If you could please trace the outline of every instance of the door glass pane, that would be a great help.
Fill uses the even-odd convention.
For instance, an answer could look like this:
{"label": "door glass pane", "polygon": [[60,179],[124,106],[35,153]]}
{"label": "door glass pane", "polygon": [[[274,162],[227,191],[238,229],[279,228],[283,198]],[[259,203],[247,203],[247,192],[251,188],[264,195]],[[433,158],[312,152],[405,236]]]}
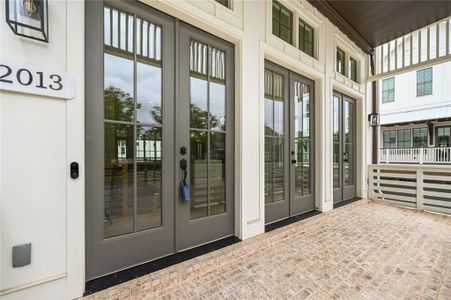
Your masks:
{"label": "door glass pane", "polygon": [[134,207],[133,172],[134,166],[133,162],[134,142],[133,126],[127,125],[113,124],[105,123],[104,126],[104,206],[104,236],[107,238],[133,232],[134,228]]}
{"label": "door glass pane", "polygon": [[190,82],[190,101],[191,99],[190,108],[190,127],[200,129],[208,129],[208,105],[207,107],[208,99],[208,82],[205,80],[191,77]]}
{"label": "door glass pane", "polygon": [[213,82],[210,82],[210,128],[214,130],[219,130],[226,131],[226,126],[225,124],[226,120],[226,115],[225,92],[226,85]]}
{"label": "door glass pane", "polygon": [[161,86],[162,82],[161,77],[161,68],[153,65],[137,62],[137,120],[139,123],[154,124],[162,125],[162,105],[161,101],[162,93]]}
{"label": "door glass pane", "polygon": [[334,95],[333,100],[333,188],[340,188],[340,98]]}
{"label": "door glass pane", "polygon": [[226,53],[210,45],[194,40],[190,40],[190,103],[191,151],[190,180],[192,188],[190,214],[190,218],[194,219],[218,214],[226,212],[226,125],[227,108],[226,103]]}
{"label": "door glass pane", "polygon": [[274,104],[272,99],[266,98],[265,99],[265,135],[273,136],[274,134],[274,125],[273,127],[274,119],[274,112],[273,108]]}
{"label": "door glass pane", "polygon": [[[158,53],[161,42],[160,27],[151,23],[115,9],[105,7],[104,12],[105,19],[104,33],[111,36],[104,39],[104,120],[104,142],[105,146],[104,177],[105,184],[104,199],[105,214],[104,223],[104,237],[111,237],[161,226],[162,196],[161,184],[162,162],[162,87],[161,57]],[[157,125],[153,127],[138,125],[143,123]],[[134,55],[134,44],[137,45],[137,56]],[[114,124],[110,121],[120,121],[126,124]],[[137,35],[133,34],[136,23]]]}
{"label": "door glass pane", "polygon": [[133,60],[105,53],[104,58],[104,118],[109,120],[126,121],[133,121],[134,117],[134,101],[133,97],[134,93],[133,85],[134,77],[134,64]]}
{"label": "door glass pane", "polygon": [[303,194],[303,187],[304,175],[302,165],[302,159],[303,153],[302,140],[300,139],[295,139],[294,144],[295,150],[295,156],[296,160],[295,167],[295,198],[300,198]]}
{"label": "door glass pane", "polygon": [[190,165],[190,180],[191,192],[190,211],[191,219],[194,219],[207,216],[208,214],[208,140],[208,136],[207,132],[203,132],[191,131],[190,144],[190,152],[191,156]]}
{"label": "door glass pane", "polygon": [[276,73],[274,73],[274,89],[273,87],[274,95],[273,97],[274,101],[274,136],[284,136],[284,99],[283,86],[284,88],[283,76]]}
{"label": "door glass pane", "polygon": [[354,175],[355,171],[355,159],[354,126],[355,122],[354,117],[354,104],[348,101],[344,101],[344,116],[345,122],[344,126],[345,130],[344,159],[344,180],[345,186],[349,186],[354,185],[355,181]]}
{"label": "door glass pane", "polygon": [[310,86],[306,84],[302,84],[302,103],[303,107],[302,112],[302,120],[303,124],[302,133],[302,158],[301,162],[303,171],[302,170],[303,178],[303,196],[311,194],[311,190],[310,186],[311,184],[310,173],[311,175],[310,168],[311,156],[310,149],[310,140],[312,136],[310,132],[310,118],[311,96],[311,90]]}
{"label": "door glass pane", "polygon": [[220,133],[212,132],[210,135],[210,177],[210,215],[216,215],[214,214],[224,213],[226,210],[226,192],[225,188],[226,178],[226,147],[225,149],[226,142],[224,133]]}
{"label": "door glass pane", "polygon": [[271,138],[265,137],[265,147],[264,151],[265,155],[265,164],[264,168],[265,184],[265,203],[269,203],[273,202],[273,138]]}
{"label": "door glass pane", "polygon": [[274,189],[274,201],[279,201],[284,200],[284,138],[275,138],[274,141],[274,181],[273,185]]}
{"label": "door glass pane", "polygon": [[299,81],[295,81],[294,84],[294,138],[298,138],[302,137],[303,125],[303,104],[301,96],[301,84]]}
{"label": "door glass pane", "polygon": [[138,126],[137,131],[136,153],[137,167],[137,230],[141,230],[158,227],[162,225],[161,210],[162,210],[161,195],[162,171],[162,147],[161,128],[157,128]]}
{"label": "door glass pane", "polygon": [[310,141],[308,138],[304,138],[302,144],[302,166],[303,172],[302,170],[303,178],[303,196],[311,194],[311,171],[310,160],[311,162],[310,155]]}
{"label": "door glass pane", "polygon": [[296,81],[294,83],[295,96],[294,101],[295,101],[294,106],[295,110],[294,115],[294,130],[296,162],[295,165],[295,197],[308,195],[311,193],[310,188],[311,181],[310,176],[310,140],[311,136],[310,131],[310,100],[311,94],[309,85]]}

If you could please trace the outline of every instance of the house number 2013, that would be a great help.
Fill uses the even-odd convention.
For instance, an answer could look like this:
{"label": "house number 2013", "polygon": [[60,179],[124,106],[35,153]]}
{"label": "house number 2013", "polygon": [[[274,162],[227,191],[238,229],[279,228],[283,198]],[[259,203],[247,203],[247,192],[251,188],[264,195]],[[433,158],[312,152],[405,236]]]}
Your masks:
{"label": "house number 2013", "polygon": [[[30,70],[23,68],[16,70],[15,78],[20,85],[28,86],[32,84],[34,80],[33,74]],[[6,65],[0,65],[0,72],[4,71],[0,75],[0,81],[7,83],[13,83],[13,79],[12,68]],[[47,87],[54,90],[60,90],[63,88],[62,81],[62,76],[55,74],[50,74],[49,77],[53,82]],[[44,84],[44,72],[36,72],[38,82],[35,86],[38,88],[48,89]]]}
{"label": "house number 2013", "polygon": [[0,89],[3,90],[42,95],[59,98],[71,99],[74,95],[74,81],[72,76],[64,72],[45,70],[39,67],[29,66],[11,63],[2,63],[0,65]]}

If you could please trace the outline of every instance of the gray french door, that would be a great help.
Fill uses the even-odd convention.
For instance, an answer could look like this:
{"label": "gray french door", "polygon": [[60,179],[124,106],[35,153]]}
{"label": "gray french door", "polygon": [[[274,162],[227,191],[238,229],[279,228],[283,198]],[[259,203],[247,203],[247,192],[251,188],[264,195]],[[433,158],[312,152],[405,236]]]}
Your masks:
{"label": "gray french door", "polygon": [[265,208],[265,223],[271,223],[295,215],[315,209],[314,188],[314,117],[314,82],[268,61],[265,64]]}
{"label": "gray french door", "polygon": [[333,189],[334,187],[333,198],[334,202],[338,202],[356,197],[356,137],[356,105],[355,100],[334,90],[333,99]]}
{"label": "gray french door", "polygon": [[[191,195],[191,202],[180,202],[179,213],[178,248],[184,249],[232,235],[234,231],[233,176],[233,125],[234,121],[233,114],[234,109],[233,104],[234,89],[233,84],[234,52],[233,45],[193,27],[183,22],[179,27],[180,33],[179,67],[180,102],[178,111],[179,117],[179,148],[187,148],[186,154],[178,153],[179,160],[185,159],[188,163],[186,180],[190,187]],[[179,169],[179,183],[184,175],[184,171]]]}
{"label": "gray french door", "polygon": [[[233,83],[233,46],[221,40],[136,1],[88,1],[86,6],[86,81],[86,279],[88,280],[233,234]],[[185,171],[180,169],[179,160],[187,159],[188,182],[191,186],[191,201],[183,202],[181,195],[181,184]],[[188,149],[183,156],[180,150],[183,146]]]}

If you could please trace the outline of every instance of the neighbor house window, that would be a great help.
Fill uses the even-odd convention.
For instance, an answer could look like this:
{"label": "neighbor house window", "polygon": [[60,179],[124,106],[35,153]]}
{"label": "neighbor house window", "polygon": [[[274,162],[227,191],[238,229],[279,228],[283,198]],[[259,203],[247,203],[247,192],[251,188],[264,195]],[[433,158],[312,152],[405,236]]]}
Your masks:
{"label": "neighbor house window", "polygon": [[300,19],[299,22],[299,49],[305,53],[313,57],[314,55],[314,29],[306,23]]}
{"label": "neighbor house window", "polygon": [[390,102],[394,101],[395,87],[395,79],[393,76],[392,78],[384,79],[382,82],[382,101],[383,103]]}
{"label": "neighbor house window", "polygon": [[413,130],[412,128],[413,143],[413,147],[416,148],[424,148],[428,146],[428,129],[426,128],[414,128]]}
{"label": "neighbor house window", "polygon": [[441,128],[437,128],[437,146],[440,147],[447,147],[451,146],[451,127],[439,127]]}
{"label": "neighbor house window", "polygon": [[357,61],[351,57],[350,56],[349,63],[349,78],[355,82],[357,82]]}
{"label": "neighbor house window", "polygon": [[229,3],[230,5],[230,1],[228,0],[214,0],[217,2],[221,4],[226,7],[230,8]]}
{"label": "neighbor house window", "polygon": [[283,6],[279,3],[273,0],[272,9],[272,31],[274,35],[280,38],[286,42],[292,44],[292,13],[287,8]]}
{"label": "neighbor house window", "polygon": [[397,134],[395,130],[388,130],[383,132],[383,140],[384,148],[395,148],[397,147],[396,134]]}
{"label": "neighbor house window", "polygon": [[403,129],[397,131],[397,148],[410,148],[411,146],[411,129]]}
{"label": "neighbor house window", "polygon": [[426,69],[417,71],[417,96],[421,96],[428,95],[432,94],[432,68],[428,68]]}
{"label": "neighbor house window", "polygon": [[336,68],[336,71],[341,74],[344,75],[345,75],[345,67],[344,69],[345,63],[345,52],[339,48],[337,48]]}

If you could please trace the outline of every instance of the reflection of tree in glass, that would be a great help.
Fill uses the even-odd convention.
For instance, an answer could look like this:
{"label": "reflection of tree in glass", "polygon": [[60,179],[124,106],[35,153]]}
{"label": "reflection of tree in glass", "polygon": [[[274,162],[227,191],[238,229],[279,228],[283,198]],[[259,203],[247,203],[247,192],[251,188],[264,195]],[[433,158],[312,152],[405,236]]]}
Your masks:
{"label": "reflection of tree in glass", "polygon": [[[208,119],[209,113],[201,109],[196,105],[192,103],[190,105],[190,124],[191,128],[202,129],[208,129]],[[208,134],[202,134],[197,136],[196,141],[197,143],[201,143],[205,147],[207,144]],[[219,122],[216,116],[210,114],[210,128],[214,128],[218,126]],[[213,145],[216,143],[216,136],[211,134],[210,139],[210,144]]]}
{"label": "reflection of tree in glass", "polygon": [[[109,86],[104,91],[104,100],[105,106],[104,111],[106,119],[118,120],[127,121],[133,121],[134,117],[134,100],[132,96],[128,93],[117,87]],[[137,109],[141,108],[141,104],[137,104]]]}
{"label": "reflection of tree in glass", "polygon": [[161,106],[154,106],[150,113],[154,121],[160,125],[162,125],[162,113]]}

